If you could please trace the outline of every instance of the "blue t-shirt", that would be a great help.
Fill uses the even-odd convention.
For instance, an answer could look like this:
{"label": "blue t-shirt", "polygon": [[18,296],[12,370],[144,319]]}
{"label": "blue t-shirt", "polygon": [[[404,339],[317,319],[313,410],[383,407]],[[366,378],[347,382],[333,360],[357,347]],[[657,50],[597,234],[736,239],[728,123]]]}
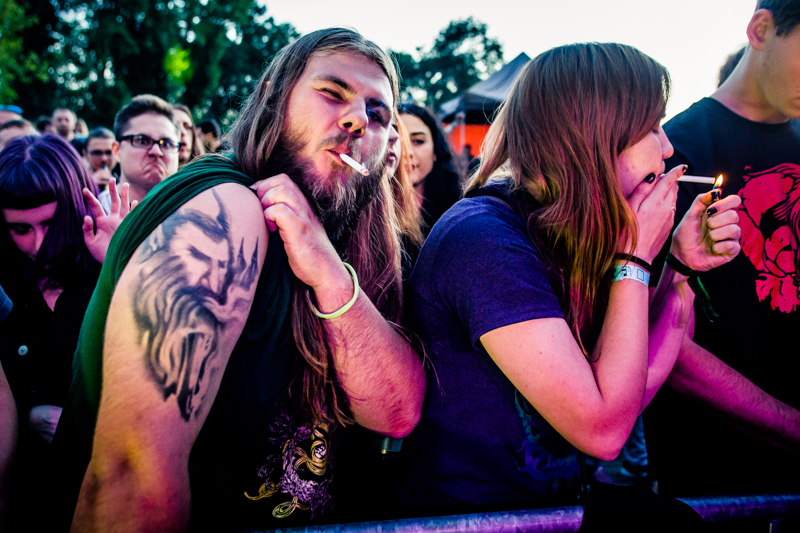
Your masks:
{"label": "blue t-shirt", "polygon": [[498,368],[479,342],[481,335],[504,326],[534,319],[564,316],[551,287],[546,268],[525,230],[525,222],[503,201],[493,197],[462,199],[438,221],[424,245],[409,282],[408,304],[413,326],[424,342],[431,364],[428,370],[427,394],[420,424],[405,441],[401,455],[404,464],[398,490],[400,498],[410,504],[441,508],[445,506],[480,505],[503,507],[546,505],[571,501],[577,493],[577,451],[544,420]]}

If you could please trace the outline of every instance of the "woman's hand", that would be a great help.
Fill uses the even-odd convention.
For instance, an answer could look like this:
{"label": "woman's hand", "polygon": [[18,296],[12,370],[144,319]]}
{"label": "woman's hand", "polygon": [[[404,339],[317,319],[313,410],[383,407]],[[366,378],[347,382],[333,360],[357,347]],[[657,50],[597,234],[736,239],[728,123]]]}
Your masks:
{"label": "woman's hand", "polygon": [[739,252],[741,248],[739,241],[741,231],[738,225],[738,216],[737,209],[741,204],[740,196],[732,195],[712,204],[710,191],[696,197],[689,210],[673,233],[671,252],[680,261],[693,270],[706,271],[722,265],[732,260]]}
{"label": "woman's hand", "polygon": [[135,200],[131,205],[129,199],[129,184],[122,184],[121,195],[117,191],[116,182],[113,180],[108,183],[111,200],[110,212],[106,214],[97,198],[87,189],[83,188],[83,194],[89,203],[95,218],[87,215],[84,220],[83,228],[85,244],[94,258],[99,262],[103,262],[111,239],[117,228],[128,213],[138,204]]}
{"label": "woman's hand", "polygon": [[621,252],[631,254],[651,263],[661,249],[673,226],[678,187],[677,180],[685,171],[686,166],[682,165],[673,169],[668,173],[656,178],[652,183],[642,182],[638,185],[627,199],[628,203],[636,218],[637,226],[637,239],[635,251],[630,249],[630,242]]}

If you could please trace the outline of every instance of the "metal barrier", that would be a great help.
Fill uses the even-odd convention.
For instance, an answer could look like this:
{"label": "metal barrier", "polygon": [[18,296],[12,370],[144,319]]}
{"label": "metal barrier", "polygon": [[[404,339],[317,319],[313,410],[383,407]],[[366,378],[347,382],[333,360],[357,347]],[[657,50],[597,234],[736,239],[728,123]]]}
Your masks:
{"label": "metal barrier", "polygon": [[[583,516],[583,508],[579,506],[569,507],[447,516],[358,523],[334,524],[322,526],[275,530],[287,533],[502,533],[547,533],[578,532]],[[800,514],[800,493],[786,494],[688,498],[680,499],[695,509],[706,522],[745,520],[757,520],[770,521]]]}

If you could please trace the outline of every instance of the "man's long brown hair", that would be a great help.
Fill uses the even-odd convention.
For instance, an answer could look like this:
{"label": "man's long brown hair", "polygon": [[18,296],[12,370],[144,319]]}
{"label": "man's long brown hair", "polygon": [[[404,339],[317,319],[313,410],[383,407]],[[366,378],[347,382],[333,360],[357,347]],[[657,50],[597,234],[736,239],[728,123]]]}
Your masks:
{"label": "man's long brown hair", "polygon": [[[309,33],[281,50],[266,69],[230,131],[229,137],[238,163],[244,172],[255,179],[269,178],[269,159],[276,147],[282,132],[290,94],[312,56],[341,53],[359,54],[371,59],[382,68],[390,82],[395,102],[398,94],[398,84],[395,66],[390,57],[379,47],[352,30],[333,28]],[[399,230],[389,177],[384,175],[381,180],[379,193],[362,213],[346,246],[345,255],[357,273],[361,288],[388,321],[398,325],[402,315],[402,292],[400,266]],[[338,423],[351,422],[346,397],[337,381],[332,354],[332,345],[321,319],[313,313],[310,289],[295,277],[292,293],[292,322],[294,339],[302,356],[289,391],[304,415],[316,424],[325,424],[330,431]]]}
{"label": "man's long brown hair", "polygon": [[540,208],[522,208],[528,221],[528,234],[551,264],[565,315],[572,332],[586,355],[597,331],[594,320],[604,312],[610,286],[609,273],[614,264],[614,257],[630,236],[635,245],[636,222],[622,191],[617,165],[619,154],[657,128],[664,115],[670,87],[669,74],[663,66],[634,48],[619,44],[584,43],[554,48],[533,59],[520,73],[506,101],[487,135],[480,171],[466,187],[470,191],[486,185],[490,178],[510,175],[511,187],[523,207],[534,205],[523,200],[528,194],[541,204]]}

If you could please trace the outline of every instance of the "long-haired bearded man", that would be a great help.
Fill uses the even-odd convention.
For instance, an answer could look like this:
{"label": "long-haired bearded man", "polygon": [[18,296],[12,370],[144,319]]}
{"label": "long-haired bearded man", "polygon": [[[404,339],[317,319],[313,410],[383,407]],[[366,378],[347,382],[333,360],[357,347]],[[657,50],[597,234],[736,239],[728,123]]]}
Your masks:
{"label": "long-haired bearded man", "polygon": [[[157,187],[130,215],[113,241],[81,334],[70,395],[54,443],[55,467],[63,508],[55,517],[63,527],[70,518],[73,530],[159,531],[260,529],[299,525],[324,518],[332,508],[332,452],[337,428],[353,422],[391,438],[406,436],[418,422],[426,385],[421,359],[401,332],[402,300],[399,234],[388,176],[384,176],[389,130],[398,89],[394,64],[381,49],[351,30],[331,29],[310,33],[283,49],[268,66],[229,134],[232,153],[202,157]],[[344,163],[343,154],[365,165],[369,170],[367,177]]]}

